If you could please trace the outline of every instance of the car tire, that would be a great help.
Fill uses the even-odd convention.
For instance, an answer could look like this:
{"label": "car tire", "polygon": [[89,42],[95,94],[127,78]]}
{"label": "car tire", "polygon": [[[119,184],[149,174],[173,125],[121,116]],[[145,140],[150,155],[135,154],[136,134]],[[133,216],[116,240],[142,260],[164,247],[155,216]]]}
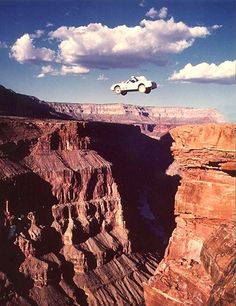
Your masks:
{"label": "car tire", "polygon": [[116,94],[120,94],[121,93],[121,89],[120,86],[116,86],[114,89],[114,90]]}
{"label": "car tire", "polygon": [[150,87],[149,89],[148,87],[145,92],[147,94],[149,94],[151,91]]}
{"label": "car tire", "polygon": [[144,84],[140,84],[138,88],[139,92],[144,93],[146,92],[146,88]]}
{"label": "car tire", "polygon": [[121,95],[123,95],[123,96],[127,94],[127,91],[123,91],[122,90]]}

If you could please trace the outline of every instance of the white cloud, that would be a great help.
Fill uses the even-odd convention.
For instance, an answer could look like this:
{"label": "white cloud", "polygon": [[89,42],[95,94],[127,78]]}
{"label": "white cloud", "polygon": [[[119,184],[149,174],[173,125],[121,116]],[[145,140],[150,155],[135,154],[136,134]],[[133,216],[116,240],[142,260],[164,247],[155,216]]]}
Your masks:
{"label": "white cloud", "polygon": [[37,78],[42,78],[49,75],[52,76],[59,76],[59,75],[63,76],[69,74],[84,74],[89,72],[90,71],[86,68],[79,66],[80,65],[74,66],[70,66],[62,65],[59,69],[51,67],[53,66],[51,65],[46,65],[48,66],[43,66],[42,65],[40,74],[37,75]]}
{"label": "white cloud", "polygon": [[0,41],[0,49],[4,49],[9,47],[8,46],[4,41]]}
{"label": "white cloud", "polygon": [[70,66],[62,65],[60,72],[61,75],[64,75],[72,73],[75,74],[81,74],[88,73],[89,71],[89,69],[79,65]]}
{"label": "white cloud", "polygon": [[32,34],[30,34],[30,37],[34,39],[36,38],[40,38],[44,33],[44,31],[42,30],[37,30]]}
{"label": "white cloud", "polygon": [[154,19],[158,17],[161,19],[165,19],[166,18],[168,13],[168,9],[165,7],[163,7],[158,11],[153,7],[144,15],[149,18]]}
{"label": "white cloud", "polygon": [[52,27],[54,24],[50,22],[49,21],[46,25],[46,27]]}
{"label": "white cloud", "polygon": [[10,56],[20,63],[33,62],[50,62],[54,60],[55,58],[55,51],[45,48],[46,47],[40,48],[36,48],[33,44],[33,38],[31,38],[29,34],[24,34],[24,35],[17,39],[13,46],[11,48],[11,52]]}
{"label": "white cloud", "polygon": [[158,15],[159,18],[164,19],[166,18],[168,13],[168,9],[166,7],[162,7],[159,12]]}
{"label": "white cloud", "polygon": [[41,73],[36,77],[41,78],[47,75],[58,75],[58,71],[51,66],[52,65],[48,65],[46,66],[42,66],[41,69]]}
{"label": "white cloud", "polygon": [[218,24],[214,25],[211,27],[213,30],[216,30],[222,27],[222,25],[216,25]]}
{"label": "white cloud", "polygon": [[97,79],[97,80],[102,81],[104,80],[108,80],[108,76],[107,78],[104,74],[100,74]]}
{"label": "white cloud", "polygon": [[140,7],[145,7],[146,5],[146,1],[145,0],[141,0],[139,4]]}
{"label": "white cloud", "polygon": [[153,7],[145,14],[145,16],[150,18],[153,19],[157,17],[158,15],[158,14],[157,10]]}
{"label": "white cloud", "polygon": [[90,68],[97,68],[132,67],[136,67],[149,62],[153,62],[157,64],[163,63],[163,55],[174,53],[179,53],[191,46],[196,38],[200,38],[210,34],[206,27],[189,27],[182,22],[175,22],[172,18],[166,21],[162,20],[157,20],[153,21],[144,19],[139,25],[133,27],[129,27],[125,25],[110,28],[99,23],[94,23],[87,26],[73,27],[61,27],[54,31],[49,33],[51,38],[59,41],[59,52],[60,60],[66,65],[77,64]]}
{"label": "white cloud", "polygon": [[49,69],[48,65],[62,65],[55,70],[47,72],[42,71],[42,76],[49,75],[65,75],[71,73],[81,74],[86,73],[91,69],[127,68],[129,67],[136,68],[149,63],[153,63],[157,65],[166,65],[169,54],[175,54],[183,52],[185,49],[191,47],[195,40],[199,38],[204,38],[211,33],[212,28],[201,26],[191,27],[182,22],[175,22],[172,17],[168,20],[142,20],[139,25],[131,27],[122,25],[111,28],[100,23],[92,23],[86,26],[72,27],[63,26],[53,31],[49,32],[48,39],[55,50],[44,47],[36,47],[37,41],[41,44],[46,42],[41,37],[44,33],[40,29],[32,34],[25,34],[16,40],[11,49],[10,56],[20,63],[33,62]]}
{"label": "white cloud", "polygon": [[170,80],[188,82],[208,83],[227,84],[236,84],[236,60],[232,61],[227,61],[223,62],[218,65],[214,63],[210,64],[204,62],[194,66],[190,62],[182,69],[177,72],[175,71],[169,79]]}

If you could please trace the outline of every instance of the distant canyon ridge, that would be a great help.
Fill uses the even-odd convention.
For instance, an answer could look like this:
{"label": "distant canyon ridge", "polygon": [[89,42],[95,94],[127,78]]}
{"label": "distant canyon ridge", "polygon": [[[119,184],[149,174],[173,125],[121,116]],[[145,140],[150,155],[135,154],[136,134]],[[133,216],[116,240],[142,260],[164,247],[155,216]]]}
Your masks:
{"label": "distant canyon ridge", "polygon": [[187,124],[214,123],[222,123],[225,121],[223,116],[220,112],[213,108],[174,107],[148,106],[142,106],[118,103],[104,104],[82,103],[69,103],[47,102],[39,100],[35,97],[19,94],[0,85],[0,115],[7,116],[15,116],[33,118],[64,119],[71,120],[69,119],[85,121],[108,122],[126,124],[140,125],[141,131],[153,137],[158,137],[162,135],[172,128],[176,126]]}

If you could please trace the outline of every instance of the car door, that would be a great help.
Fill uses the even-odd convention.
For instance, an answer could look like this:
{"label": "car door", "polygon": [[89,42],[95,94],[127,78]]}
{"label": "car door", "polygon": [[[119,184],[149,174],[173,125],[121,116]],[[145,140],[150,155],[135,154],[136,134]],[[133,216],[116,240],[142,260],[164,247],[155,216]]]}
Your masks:
{"label": "car door", "polygon": [[133,80],[128,80],[126,84],[127,86],[127,90],[135,90],[137,87],[137,82]]}

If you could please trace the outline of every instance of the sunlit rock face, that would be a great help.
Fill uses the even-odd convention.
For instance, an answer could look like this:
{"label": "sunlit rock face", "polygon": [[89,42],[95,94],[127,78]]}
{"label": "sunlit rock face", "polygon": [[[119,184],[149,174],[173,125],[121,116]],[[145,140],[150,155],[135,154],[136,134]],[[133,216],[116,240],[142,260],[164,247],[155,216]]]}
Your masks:
{"label": "sunlit rock face", "polygon": [[164,257],[153,276],[144,286],[145,290],[145,299],[146,305],[179,305],[183,304],[194,305],[234,305],[235,299],[235,260],[235,215],[235,126],[228,124],[208,124],[177,127],[169,132],[174,140],[172,148],[175,160],[175,169],[182,176],[175,199],[176,228],[173,233]]}

